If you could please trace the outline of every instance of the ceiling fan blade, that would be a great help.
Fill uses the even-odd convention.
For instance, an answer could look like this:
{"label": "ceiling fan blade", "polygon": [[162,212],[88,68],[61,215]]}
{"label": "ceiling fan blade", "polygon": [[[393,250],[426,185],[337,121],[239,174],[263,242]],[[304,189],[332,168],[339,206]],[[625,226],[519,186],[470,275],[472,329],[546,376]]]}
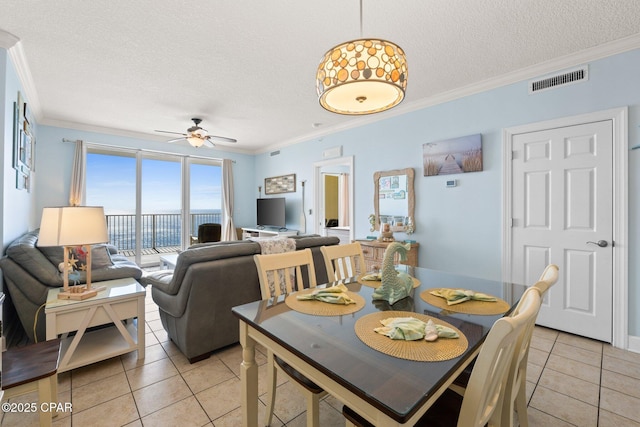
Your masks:
{"label": "ceiling fan blade", "polygon": [[236,139],[219,136],[209,135],[206,137],[212,139],[217,140],[222,142],[235,143],[238,141]]}
{"label": "ceiling fan blade", "polygon": [[203,145],[210,148],[214,148],[215,146],[215,144],[207,138],[203,140],[205,141],[204,142]]}
{"label": "ceiling fan blade", "polygon": [[187,139],[184,137],[180,138],[178,138],[167,141],[167,143],[172,143],[180,141],[183,141]]}
{"label": "ceiling fan blade", "polygon": [[164,133],[171,134],[186,136],[187,136],[187,134],[179,132],[175,132],[159,130],[154,130],[154,132]]}

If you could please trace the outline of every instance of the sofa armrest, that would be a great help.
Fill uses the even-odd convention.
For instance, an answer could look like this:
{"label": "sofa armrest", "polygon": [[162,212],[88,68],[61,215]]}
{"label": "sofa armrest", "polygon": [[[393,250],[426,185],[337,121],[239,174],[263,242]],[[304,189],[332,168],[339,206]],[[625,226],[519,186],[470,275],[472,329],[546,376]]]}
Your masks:
{"label": "sofa armrest", "polygon": [[160,270],[147,274],[143,275],[138,281],[144,286],[150,285],[160,290],[165,293],[171,294],[171,282],[174,275],[172,270]]}

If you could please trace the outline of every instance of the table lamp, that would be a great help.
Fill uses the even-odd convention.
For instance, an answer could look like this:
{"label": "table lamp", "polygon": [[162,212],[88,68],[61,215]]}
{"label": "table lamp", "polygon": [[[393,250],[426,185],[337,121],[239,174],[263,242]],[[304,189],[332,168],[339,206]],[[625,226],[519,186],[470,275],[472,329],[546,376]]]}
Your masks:
{"label": "table lamp", "polygon": [[[91,245],[99,243],[105,243],[109,240],[103,207],[73,206],[75,207],[45,207],[43,210],[37,246],[63,246],[64,257],[63,272],[63,290],[58,294],[58,299],[68,299],[81,300],[95,296],[101,288],[91,288]],[[84,246],[86,250],[86,285],[69,286],[69,252],[73,246]]]}

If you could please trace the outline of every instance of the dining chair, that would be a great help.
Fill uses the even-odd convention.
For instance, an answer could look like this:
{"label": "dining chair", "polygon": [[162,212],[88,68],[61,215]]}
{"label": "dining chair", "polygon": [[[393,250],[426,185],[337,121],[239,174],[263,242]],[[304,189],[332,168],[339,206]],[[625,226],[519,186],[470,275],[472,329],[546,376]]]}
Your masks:
{"label": "dining chair", "polygon": [[[259,255],[253,255],[257,267],[263,300],[298,291],[304,289],[304,277],[308,278],[309,288],[317,287],[312,251],[308,249],[277,254]],[[265,426],[269,426],[273,416],[278,368],[287,374],[299,388],[306,398],[307,404],[307,426],[319,427],[319,400],[326,394],[324,390],[268,350],[267,358],[268,384],[265,420]],[[302,271],[305,266],[306,271]]]}
{"label": "dining chair", "polygon": [[[514,426],[514,410],[518,415],[518,419],[520,427],[528,427],[528,420],[526,396],[526,374],[529,350],[537,315],[529,325],[528,325],[519,340],[513,359],[505,392],[505,401],[502,410],[502,426]],[[532,287],[528,288],[526,292],[537,292],[542,300],[547,291],[557,282],[559,270],[558,266],[554,264],[549,264],[545,269],[537,282]],[[520,302],[512,314],[513,315],[517,314],[520,309]]]}
{"label": "dining chair", "polygon": [[[483,344],[472,371],[464,397],[450,389],[446,390],[417,422],[415,426],[448,427],[454,426],[465,427],[499,426],[501,421],[501,411],[509,370],[519,337],[527,326],[533,322],[539,310],[541,300],[538,291],[526,292],[521,301],[521,309],[518,314],[498,319],[493,325]],[[348,425],[367,427],[374,425],[344,405],[343,412]]]}
{"label": "dining chair", "polygon": [[[502,426],[513,426],[514,411],[518,413],[519,424],[523,427],[528,427],[528,420],[526,398],[526,372],[528,361],[528,354],[537,315],[518,338],[518,344],[513,358],[505,392],[505,400],[502,409]],[[549,264],[545,269],[537,282],[526,290],[525,294],[529,292],[537,292],[542,300],[547,290],[557,282],[559,269],[556,264]],[[463,396],[469,377],[469,372],[465,371],[451,384],[451,389]],[[519,303],[511,314],[512,317],[521,311],[524,298],[524,294]]]}
{"label": "dining chair", "polygon": [[322,246],[320,249],[324,259],[329,282],[331,282],[357,276],[358,272],[362,274],[366,272],[362,248],[359,242],[355,242],[350,244],[327,246]]}
{"label": "dining chair", "polygon": [[540,292],[543,298],[549,288],[557,282],[559,273],[559,267],[554,264],[549,264],[545,269],[537,282],[533,286],[537,288]]}

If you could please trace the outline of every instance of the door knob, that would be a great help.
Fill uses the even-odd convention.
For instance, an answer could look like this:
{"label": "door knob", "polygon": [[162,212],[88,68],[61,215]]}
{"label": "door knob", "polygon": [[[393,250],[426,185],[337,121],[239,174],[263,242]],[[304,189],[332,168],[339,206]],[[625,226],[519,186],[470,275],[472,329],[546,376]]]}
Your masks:
{"label": "door knob", "polygon": [[605,240],[600,240],[596,242],[591,241],[587,241],[588,244],[594,244],[598,246],[603,248],[608,246],[608,242]]}

